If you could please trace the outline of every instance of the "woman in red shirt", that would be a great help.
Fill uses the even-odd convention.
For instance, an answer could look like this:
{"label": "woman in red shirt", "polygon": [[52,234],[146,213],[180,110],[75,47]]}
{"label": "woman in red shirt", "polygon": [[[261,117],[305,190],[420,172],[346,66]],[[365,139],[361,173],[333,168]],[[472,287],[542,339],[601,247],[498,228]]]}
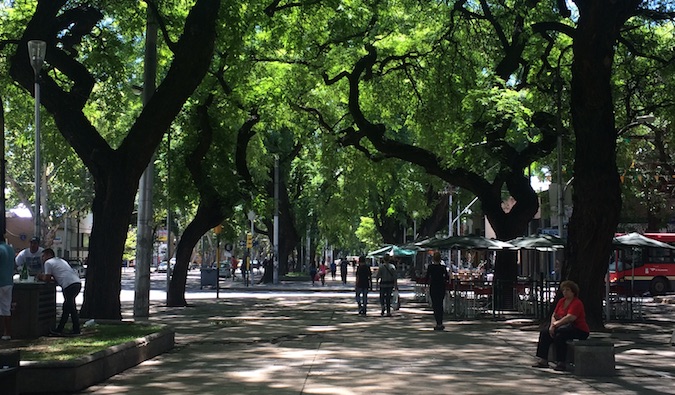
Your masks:
{"label": "woman in red shirt", "polygon": [[585,318],[585,312],[583,304],[578,297],[579,289],[578,285],[572,281],[566,280],[561,283],[560,288],[563,294],[563,298],[558,301],[551,319],[549,327],[544,329],[540,332],[536,355],[538,360],[532,367],[549,367],[548,362],[548,349],[551,344],[555,344],[556,358],[556,363],[555,370],[562,371],[566,371],[566,354],[567,348],[566,341],[576,339],[584,340],[588,338],[590,330]]}

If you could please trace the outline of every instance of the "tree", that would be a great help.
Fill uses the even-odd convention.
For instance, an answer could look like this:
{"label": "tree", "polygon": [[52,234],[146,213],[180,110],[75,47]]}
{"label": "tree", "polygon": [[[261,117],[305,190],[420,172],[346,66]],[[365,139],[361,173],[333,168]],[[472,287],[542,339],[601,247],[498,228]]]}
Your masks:
{"label": "tree", "polygon": [[86,67],[84,60],[90,49],[105,51],[105,41],[97,41],[91,33],[94,27],[107,31],[103,12],[88,4],[69,9],[67,0],[50,1],[39,1],[36,9],[17,43],[16,50],[10,61],[10,74],[25,89],[31,91],[33,84],[33,76],[25,48],[28,39],[41,39],[47,42],[47,69],[42,72],[42,98],[44,106],[52,115],[59,130],[83,162],[93,177],[95,194],[92,209],[94,219],[90,242],[90,251],[82,315],[94,318],[121,319],[119,298],[121,273],[120,267],[139,178],[166,131],[185,101],[199,84],[211,61],[216,23],[220,0],[198,0],[186,18],[183,33],[176,43],[167,43],[174,53],[174,58],[157,90],[116,148],[110,145],[87,117],[84,110],[97,82],[96,78]]}
{"label": "tree", "polygon": [[[519,36],[524,22],[520,15],[516,16],[512,42],[507,39],[486,3],[480,3],[485,12],[481,16],[471,9],[461,13],[478,20],[486,20],[503,39],[496,44],[505,54],[489,63],[497,75],[485,72],[484,59],[493,59],[490,53],[495,47],[494,43],[486,43],[485,53],[473,46],[457,50],[458,43],[469,43],[469,35],[457,28],[458,23],[452,18],[411,19],[409,15],[417,13],[416,5],[395,14],[391,8],[368,9],[352,24],[357,24],[342,35],[338,31],[325,43],[316,43],[318,50],[329,48],[324,67],[324,82],[347,98],[345,108],[347,114],[337,129],[329,122],[323,122],[324,130],[342,135],[343,145],[355,147],[371,158],[385,157],[396,158],[415,164],[448,183],[470,191],[480,199],[482,208],[500,239],[506,240],[524,234],[538,207],[537,197],[523,170],[536,159],[552,151],[558,132],[556,118],[547,111],[554,106],[541,105],[541,111],[534,112],[533,97],[516,91],[527,85],[528,74],[519,70],[520,64],[527,71],[528,63],[523,58],[525,37]],[[516,279],[517,269],[514,253],[502,252],[498,258],[495,277],[504,285],[504,295],[512,294],[508,285]],[[517,202],[508,213],[502,209],[502,187],[506,187]],[[501,13],[505,25],[512,19],[507,13]],[[425,9],[418,15],[429,16],[435,10]],[[516,74],[516,87],[506,82]],[[397,21],[395,15],[406,15],[406,21]],[[340,47],[341,37],[350,44]],[[454,10],[461,9],[464,2],[458,2]],[[424,33],[416,36],[417,28]],[[450,65],[453,61],[462,65]]]}
{"label": "tree", "polygon": [[[197,190],[199,194],[199,205],[193,218],[184,231],[176,250],[176,263],[170,283],[167,305],[172,306],[186,306],[185,289],[188,267],[193,249],[201,237],[209,230],[222,223],[224,219],[234,215],[236,203],[240,203],[243,193],[236,187],[240,181],[238,177],[228,170],[233,168],[232,158],[227,155],[217,155],[218,167],[230,174],[229,177],[219,177],[218,180],[229,187],[223,192],[217,191],[207,169],[214,169],[205,162],[205,158],[214,141],[214,132],[208,111],[215,95],[211,94],[196,110],[199,134],[196,145],[186,158],[185,163]],[[238,131],[239,138],[245,139],[259,119],[253,114]],[[237,139],[236,149],[243,148]]]}
{"label": "tree", "polygon": [[574,209],[569,226],[569,235],[566,253],[566,263],[563,267],[564,276],[578,282],[581,290],[580,297],[585,303],[588,319],[592,329],[602,327],[602,305],[604,290],[604,276],[608,269],[611,241],[617,226],[621,209],[620,177],[617,169],[616,154],[617,130],[615,126],[615,110],[611,85],[616,45],[621,40],[623,27],[629,19],[639,14],[646,16],[659,16],[657,12],[637,12],[641,1],[637,0],[585,2],[580,0],[575,2],[578,8],[579,16],[574,35],[572,75],[572,96],[570,105],[576,140],[576,148],[574,170],[574,191],[573,195]]}

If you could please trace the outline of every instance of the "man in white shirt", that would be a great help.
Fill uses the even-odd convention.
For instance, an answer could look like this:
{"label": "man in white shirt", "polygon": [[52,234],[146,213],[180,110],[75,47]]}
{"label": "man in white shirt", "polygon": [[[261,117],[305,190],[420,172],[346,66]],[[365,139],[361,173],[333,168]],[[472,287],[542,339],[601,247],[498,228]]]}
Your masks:
{"label": "man in white shirt", "polygon": [[79,317],[75,300],[81,289],[81,285],[79,276],[75,270],[64,260],[55,256],[54,251],[50,248],[46,248],[41,255],[44,262],[44,274],[39,275],[38,278],[43,281],[55,281],[62,289],[64,299],[62,315],[59,323],[56,329],[50,332],[54,335],[62,335],[66,323],[71,316],[72,320],[72,335],[80,335],[80,330]]}
{"label": "man in white shirt", "polygon": [[29,276],[36,276],[43,272],[41,256],[43,251],[43,249],[39,246],[40,240],[37,236],[30,239],[30,246],[21,251],[16,257],[15,262],[19,273],[25,264],[27,266]]}

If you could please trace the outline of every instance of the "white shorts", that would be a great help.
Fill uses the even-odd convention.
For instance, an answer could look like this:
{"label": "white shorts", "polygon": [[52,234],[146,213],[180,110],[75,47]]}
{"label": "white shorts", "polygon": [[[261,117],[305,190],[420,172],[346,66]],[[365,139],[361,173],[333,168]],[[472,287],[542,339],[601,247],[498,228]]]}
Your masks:
{"label": "white shorts", "polygon": [[13,285],[9,285],[0,287],[0,316],[11,316],[11,312],[12,292]]}

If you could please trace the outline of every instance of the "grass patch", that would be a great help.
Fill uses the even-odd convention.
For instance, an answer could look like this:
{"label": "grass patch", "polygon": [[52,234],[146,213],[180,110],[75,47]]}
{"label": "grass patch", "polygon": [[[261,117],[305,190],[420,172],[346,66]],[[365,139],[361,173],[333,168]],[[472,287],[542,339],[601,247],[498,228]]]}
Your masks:
{"label": "grass patch", "polygon": [[18,344],[13,344],[13,348],[21,349],[21,359],[32,361],[60,361],[73,359],[107,349],[112,346],[125,343],[160,331],[164,327],[160,325],[118,324],[98,324],[92,327],[84,328],[81,336],[73,337],[42,337],[35,339],[22,341]]}
{"label": "grass patch", "polygon": [[281,277],[281,279],[288,281],[309,281],[310,279],[309,274],[304,272],[290,272]]}
{"label": "grass patch", "polygon": [[290,272],[285,275],[287,277],[308,277],[308,274],[304,272]]}

